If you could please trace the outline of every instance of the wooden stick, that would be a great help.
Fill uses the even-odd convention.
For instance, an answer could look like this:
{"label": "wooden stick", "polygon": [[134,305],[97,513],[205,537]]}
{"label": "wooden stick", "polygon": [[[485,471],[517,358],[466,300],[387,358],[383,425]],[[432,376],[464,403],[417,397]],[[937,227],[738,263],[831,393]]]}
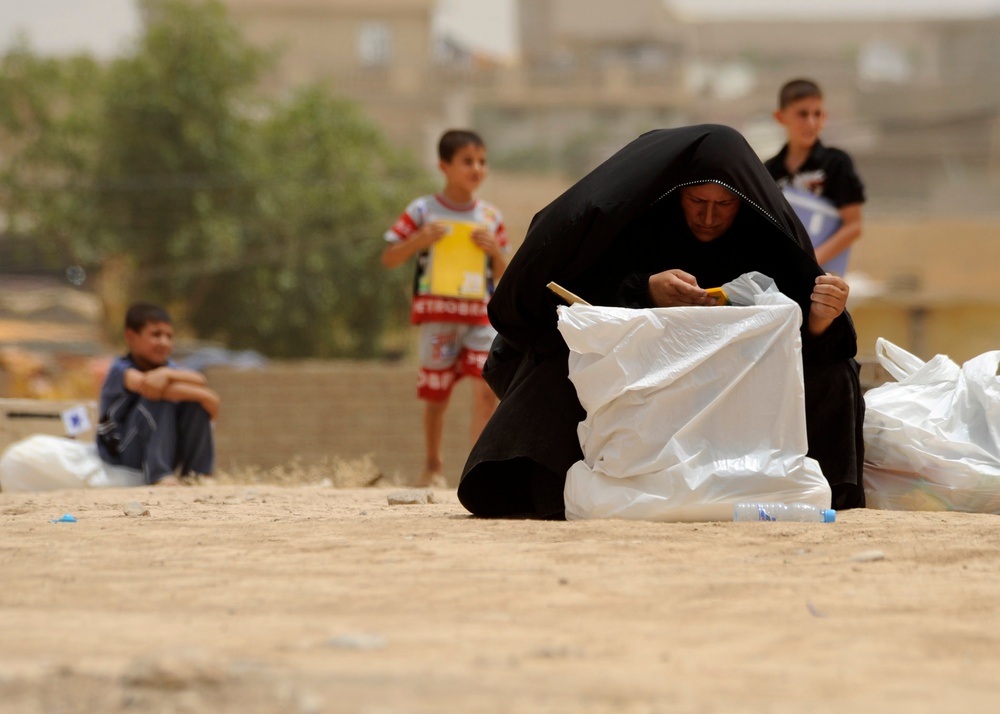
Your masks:
{"label": "wooden stick", "polygon": [[549,282],[546,287],[566,301],[569,305],[580,304],[590,306],[590,303],[588,302],[554,282]]}

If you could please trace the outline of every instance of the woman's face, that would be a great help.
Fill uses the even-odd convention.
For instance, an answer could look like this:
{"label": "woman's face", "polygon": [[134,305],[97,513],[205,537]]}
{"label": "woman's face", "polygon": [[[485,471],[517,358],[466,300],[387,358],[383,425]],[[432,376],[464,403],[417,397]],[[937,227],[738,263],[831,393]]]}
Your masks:
{"label": "woman's face", "polygon": [[733,224],[741,204],[740,198],[717,183],[705,183],[681,188],[681,205],[687,224],[698,241],[709,242],[723,235]]}

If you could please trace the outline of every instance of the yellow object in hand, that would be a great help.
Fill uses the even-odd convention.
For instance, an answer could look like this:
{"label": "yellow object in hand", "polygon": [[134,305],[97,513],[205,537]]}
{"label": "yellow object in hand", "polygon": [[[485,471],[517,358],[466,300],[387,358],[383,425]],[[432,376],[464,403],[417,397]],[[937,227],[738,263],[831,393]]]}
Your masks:
{"label": "yellow object in hand", "polygon": [[707,292],[709,296],[716,300],[716,305],[729,305],[730,303],[728,297],[722,288],[708,288]]}

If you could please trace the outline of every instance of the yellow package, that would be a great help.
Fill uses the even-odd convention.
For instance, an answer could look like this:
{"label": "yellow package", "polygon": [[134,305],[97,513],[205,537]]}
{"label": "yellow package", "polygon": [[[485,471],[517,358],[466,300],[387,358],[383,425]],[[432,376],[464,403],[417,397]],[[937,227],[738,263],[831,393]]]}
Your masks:
{"label": "yellow package", "polygon": [[716,300],[716,305],[729,305],[730,303],[728,297],[722,288],[709,288],[707,291],[708,295]]}

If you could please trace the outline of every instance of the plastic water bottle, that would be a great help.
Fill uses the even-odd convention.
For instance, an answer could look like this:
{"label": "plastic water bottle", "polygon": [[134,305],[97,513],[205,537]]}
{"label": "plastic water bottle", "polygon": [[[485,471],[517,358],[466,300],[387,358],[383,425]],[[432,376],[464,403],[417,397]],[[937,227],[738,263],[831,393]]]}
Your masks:
{"label": "plastic water bottle", "polygon": [[822,509],[812,505],[803,503],[751,503],[746,502],[736,504],[734,508],[734,521],[777,521],[830,523],[835,521],[836,513],[833,509]]}

